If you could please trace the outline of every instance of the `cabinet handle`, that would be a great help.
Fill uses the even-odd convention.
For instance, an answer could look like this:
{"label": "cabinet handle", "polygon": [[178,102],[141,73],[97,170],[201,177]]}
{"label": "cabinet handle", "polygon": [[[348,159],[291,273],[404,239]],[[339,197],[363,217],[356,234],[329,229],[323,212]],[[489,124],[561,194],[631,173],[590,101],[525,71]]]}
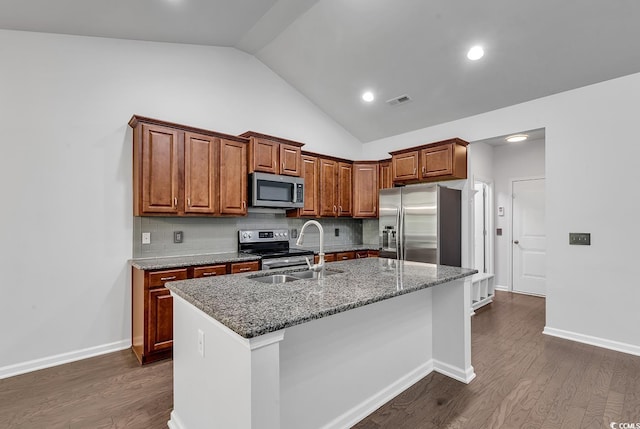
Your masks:
{"label": "cabinet handle", "polygon": [[281,171],[284,172],[285,170],[285,163],[283,162],[282,164]]}
{"label": "cabinet handle", "polygon": [[426,172],[426,168],[424,165],[422,168],[422,173],[425,174]]}
{"label": "cabinet handle", "polygon": [[417,169],[415,168],[414,167],[413,174],[416,174]]}
{"label": "cabinet handle", "polygon": [[174,207],[177,207],[178,202],[177,201],[177,197],[174,197]]}
{"label": "cabinet handle", "polygon": [[240,268],[239,271],[242,272],[250,271],[253,268],[247,267],[243,268]]}
{"label": "cabinet handle", "polygon": [[215,272],[206,272],[201,274],[204,276],[215,276],[218,274]]}
{"label": "cabinet handle", "polygon": [[347,256],[343,256],[342,259],[342,260],[346,260],[349,258]]}
{"label": "cabinet handle", "polygon": [[246,207],[246,201],[242,201],[242,208],[245,209]]}
{"label": "cabinet handle", "polygon": [[337,210],[336,206],[334,204],[333,208],[333,212],[336,212]]}
{"label": "cabinet handle", "polygon": [[361,256],[360,254],[356,254],[356,258],[358,259],[362,257]]}
{"label": "cabinet handle", "polygon": [[338,214],[341,214],[342,210],[343,210],[342,207],[343,206],[338,206]]}
{"label": "cabinet handle", "polygon": [[176,276],[171,276],[167,277],[161,277],[161,281],[167,281],[176,279]]}
{"label": "cabinet handle", "polygon": [[191,206],[190,198],[187,198],[187,204],[190,208]]}

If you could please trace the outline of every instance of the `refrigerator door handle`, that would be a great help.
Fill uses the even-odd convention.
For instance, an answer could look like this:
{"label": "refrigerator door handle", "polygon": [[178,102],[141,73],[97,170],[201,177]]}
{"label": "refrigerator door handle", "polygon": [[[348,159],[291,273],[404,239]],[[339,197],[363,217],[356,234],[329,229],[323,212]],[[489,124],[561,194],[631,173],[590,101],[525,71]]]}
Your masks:
{"label": "refrigerator door handle", "polygon": [[398,214],[398,237],[397,241],[398,245],[398,259],[403,260],[405,259],[404,236],[404,208],[401,204]]}
{"label": "refrigerator door handle", "polygon": [[401,255],[402,250],[401,239],[401,207],[398,207],[397,213],[396,216],[396,224],[397,228],[396,237],[396,258],[398,259],[402,259],[402,253]]}

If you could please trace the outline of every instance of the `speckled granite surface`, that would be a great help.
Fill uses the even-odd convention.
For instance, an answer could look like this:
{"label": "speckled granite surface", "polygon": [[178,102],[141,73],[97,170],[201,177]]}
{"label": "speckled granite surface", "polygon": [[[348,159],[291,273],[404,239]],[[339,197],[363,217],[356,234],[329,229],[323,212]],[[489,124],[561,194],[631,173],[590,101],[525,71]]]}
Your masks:
{"label": "speckled granite surface", "polygon": [[377,258],[368,258],[329,263],[326,270],[342,272],[319,280],[299,280],[282,284],[267,284],[255,281],[251,277],[294,272],[295,270],[277,270],[180,281],[167,283],[167,287],[175,294],[183,298],[243,337],[250,338],[390,298],[472,275],[478,270]]}
{"label": "speckled granite surface", "polygon": [[259,257],[235,252],[231,253],[207,254],[200,255],[181,256],[158,258],[143,258],[130,260],[131,265],[136,268],[146,270],[176,268],[199,265],[220,264],[230,262],[238,262],[259,260]]}

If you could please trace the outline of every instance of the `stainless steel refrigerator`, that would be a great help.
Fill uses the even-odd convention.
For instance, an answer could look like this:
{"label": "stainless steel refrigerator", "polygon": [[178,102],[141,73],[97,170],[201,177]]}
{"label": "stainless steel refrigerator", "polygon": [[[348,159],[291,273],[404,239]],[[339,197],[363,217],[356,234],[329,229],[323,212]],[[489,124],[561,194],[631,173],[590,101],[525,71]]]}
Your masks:
{"label": "stainless steel refrigerator", "polygon": [[380,257],[383,257],[461,267],[461,191],[434,184],[421,184],[380,190],[379,199],[379,233],[381,249]]}

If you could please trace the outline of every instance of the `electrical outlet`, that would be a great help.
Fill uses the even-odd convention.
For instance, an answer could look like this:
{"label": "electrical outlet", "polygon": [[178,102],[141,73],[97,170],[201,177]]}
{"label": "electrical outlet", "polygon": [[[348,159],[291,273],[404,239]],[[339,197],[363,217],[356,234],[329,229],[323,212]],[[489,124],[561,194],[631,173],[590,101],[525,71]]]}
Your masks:
{"label": "electrical outlet", "polygon": [[569,233],[569,244],[572,245],[590,245],[590,233]]}
{"label": "electrical outlet", "polygon": [[174,231],[174,243],[182,243],[183,241],[183,231]]}
{"label": "electrical outlet", "polygon": [[335,235],[337,238],[340,234],[340,232],[339,228],[335,228]]}
{"label": "electrical outlet", "polygon": [[198,351],[201,357],[204,357],[204,340],[205,342],[204,332],[200,329],[198,329],[198,342],[197,347],[198,345]]}
{"label": "electrical outlet", "polygon": [[151,242],[151,233],[149,232],[143,232],[142,235],[142,244],[150,244]]}
{"label": "electrical outlet", "polygon": [[298,232],[296,228],[292,228],[294,229],[291,229],[290,233],[290,237],[293,238],[297,238],[298,234]]}

